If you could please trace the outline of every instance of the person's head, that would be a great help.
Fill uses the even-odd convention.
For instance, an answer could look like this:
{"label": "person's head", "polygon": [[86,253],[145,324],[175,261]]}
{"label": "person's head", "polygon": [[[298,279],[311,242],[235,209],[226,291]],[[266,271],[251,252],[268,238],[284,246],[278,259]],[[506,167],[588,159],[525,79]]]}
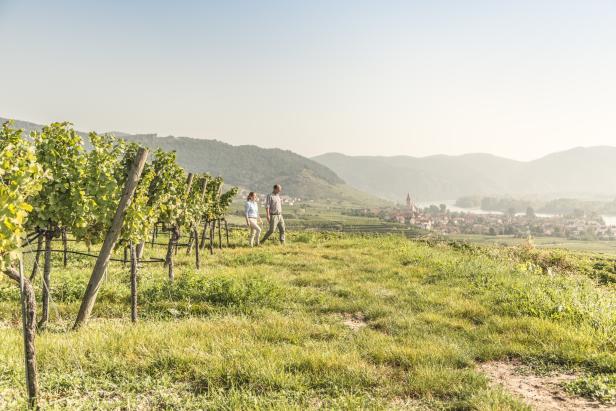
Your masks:
{"label": "person's head", "polygon": [[282,189],[281,185],[277,184],[276,183],[273,187],[273,193],[276,194],[280,193]]}
{"label": "person's head", "polygon": [[250,201],[256,201],[256,196],[255,192],[250,192],[247,197],[247,200]]}

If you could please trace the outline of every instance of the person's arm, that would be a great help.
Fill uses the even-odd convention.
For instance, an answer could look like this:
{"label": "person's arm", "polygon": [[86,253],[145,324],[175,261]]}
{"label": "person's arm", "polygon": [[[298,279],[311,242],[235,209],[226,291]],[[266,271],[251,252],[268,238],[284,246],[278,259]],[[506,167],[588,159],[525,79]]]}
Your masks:
{"label": "person's arm", "polygon": [[245,206],[245,218],[247,227],[250,227],[248,216],[249,209],[249,205],[248,202]]}
{"label": "person's arm", "polygon": [[266,199],[266,206],[265,204],[266,210],[266,217],[268,224],[270,221],[270,209],[271,197],[269,194]]}

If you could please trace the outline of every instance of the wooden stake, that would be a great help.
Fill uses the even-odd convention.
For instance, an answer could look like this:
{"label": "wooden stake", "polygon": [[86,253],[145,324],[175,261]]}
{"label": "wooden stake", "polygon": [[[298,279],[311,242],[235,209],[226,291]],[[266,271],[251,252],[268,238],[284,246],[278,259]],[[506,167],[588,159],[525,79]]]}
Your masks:
{"label": "wooden stake", "polygon": [[209,228],[209,222],[206,220],[205,220],[202,233],[200,246],[201,250],[204,250],[205,248],[207,236],[207,232]]}
{"label": "wooden stake", "polygon": [[28,396],[28,408],[37,410],[39,393],[38,388],[38,376],[36,362],[35,344],[34,344],[36,332],[36,303],[34,291],[29,281],[23,274],[23,263],[20,259],[19,267],[19,271],[10,268],[4,272],[8,277],[16,281],[20,287],[20,294],[24,343],[25,377]]}
{"label": "wooden stake", "polygon": [[221,225],[221,221],[222,220],[218,219],[218,246],[221,251],[222,249],[222,240]]}
{"label": "wooden stake", "polygon": [[34,281],[38,272],[39,268],[40,261],[40,257],[43,251],[44,240],[44,236],[41,232],[40,234],[37,241],[37,249],[34,261],[32,272],[30,276],[30,282]]}
{"label": "wooden stake", "polygon": [[190,255],[191,254],[194,241],[194,229],[191,228],[190,231],[188,242],[186,255]]}
{"label": "wooden stake", "polygon": [[98,291],[105,272],[109,263],[113,249],[120,235],[126,211],[131,201],[142,173],[148,154],[148,150],[142,147],[138,151],[126,181],[120,202],[116,211],[113,221],[102,246],[81,304],[80,309],[74,326],[75,330],[88,321],[95,303]]}
{"label": "wooden stake", "polygon": [[137,285],[138,263],[138,257],[135,245],[130,241],[129,250],[130,248],[131,273],[130,277],[131,287],[131,320],[133,323],[137,322]]}
{"label": "wooden stake", "polygon": [[213,220],[210,224],[210,248],[210,254],[213,255],[214,249],[214,243],[215,225],[215,220]]}
{"label": "wooden stake", "polygon": [[151,246],[152,247],[154,247],[155,240],[157,235],[158,226],[159,225],[155,224],[152,231]]}
{"label": "wooden stake", "polygon": [[[195,260],[196,268],[199,269],[200,267],[200,259],[199,248],[198,244],[196,244],[195,249]],[[194,236],[197,240],[198,238],[198,230],[196,229],[194,229]]]}
{"label": "wooden stake", "polygon": [[225,230],[226,238],[226,243],[227,249],[230,245],[229,238],[229,233],[228,224],[226,219],[224,219]]}
{"label": "wooden stake", "polygon": [[168,273],[169,279],[172,283],[174,280],[174,271],[173,250],[177,247],[177,243],[179,236],[178,230],[174,227],[170,232],[170,236],[167,253],[166,257],[165,262],[168,268]]}
{"label": "wooden stake", "polygon": [[61,234],[63,246],[63,266],[67,268],[68,254],[67,252],[68,250],[67,235],[66,228],[63,228]]}
{"label": "wooden stake", "polygon": [[51,261],[51,244],[53,236],[53,231],[47,230],[45,233],[45,244],[44,267],[43,275],[42,298],[42,311],[41,318],[38,324],[38,328],[43,331],[46,327],[48,322],[49,316],[50,285]]}

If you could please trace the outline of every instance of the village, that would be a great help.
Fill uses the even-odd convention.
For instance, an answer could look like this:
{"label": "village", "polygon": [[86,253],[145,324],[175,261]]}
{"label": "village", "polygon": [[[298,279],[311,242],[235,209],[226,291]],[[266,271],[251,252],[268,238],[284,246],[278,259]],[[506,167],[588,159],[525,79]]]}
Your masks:
{"label": "village", "polygon": [[523,213],[480,213],[452,211],[444,204],[422,208],[418,208],[408,193],[405,206],[386,208],[355,210],[354,213],[369,216],[374,216],[386,221],[415,227],[445,235],[460,234],[505,235],[520,237],[526,237],[530,235],[538,237],[557,237],[580,240],[616,240],[616,226],[606,224],[600,216],[590,215],[538,216],[530,209]]}

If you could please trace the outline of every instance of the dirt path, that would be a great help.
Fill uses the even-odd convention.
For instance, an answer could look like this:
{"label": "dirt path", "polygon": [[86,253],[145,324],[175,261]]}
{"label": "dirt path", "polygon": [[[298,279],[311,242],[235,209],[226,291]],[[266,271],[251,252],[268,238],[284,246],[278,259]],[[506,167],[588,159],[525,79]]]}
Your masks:
{"label": "dirt path", "polygon": [[506,391],[521,399],[535,410],[545,411],[616,410],[616,406],[610,405],[604,405],[584,398],[574,397],[565,392],[561,385],[564,382],[575,379],[577,375],[567,374],[535,375],[521,371],[519,365],[511,362],[490,362],[478,365],[479,370],[486,374],[493,385],[500,385]]}

